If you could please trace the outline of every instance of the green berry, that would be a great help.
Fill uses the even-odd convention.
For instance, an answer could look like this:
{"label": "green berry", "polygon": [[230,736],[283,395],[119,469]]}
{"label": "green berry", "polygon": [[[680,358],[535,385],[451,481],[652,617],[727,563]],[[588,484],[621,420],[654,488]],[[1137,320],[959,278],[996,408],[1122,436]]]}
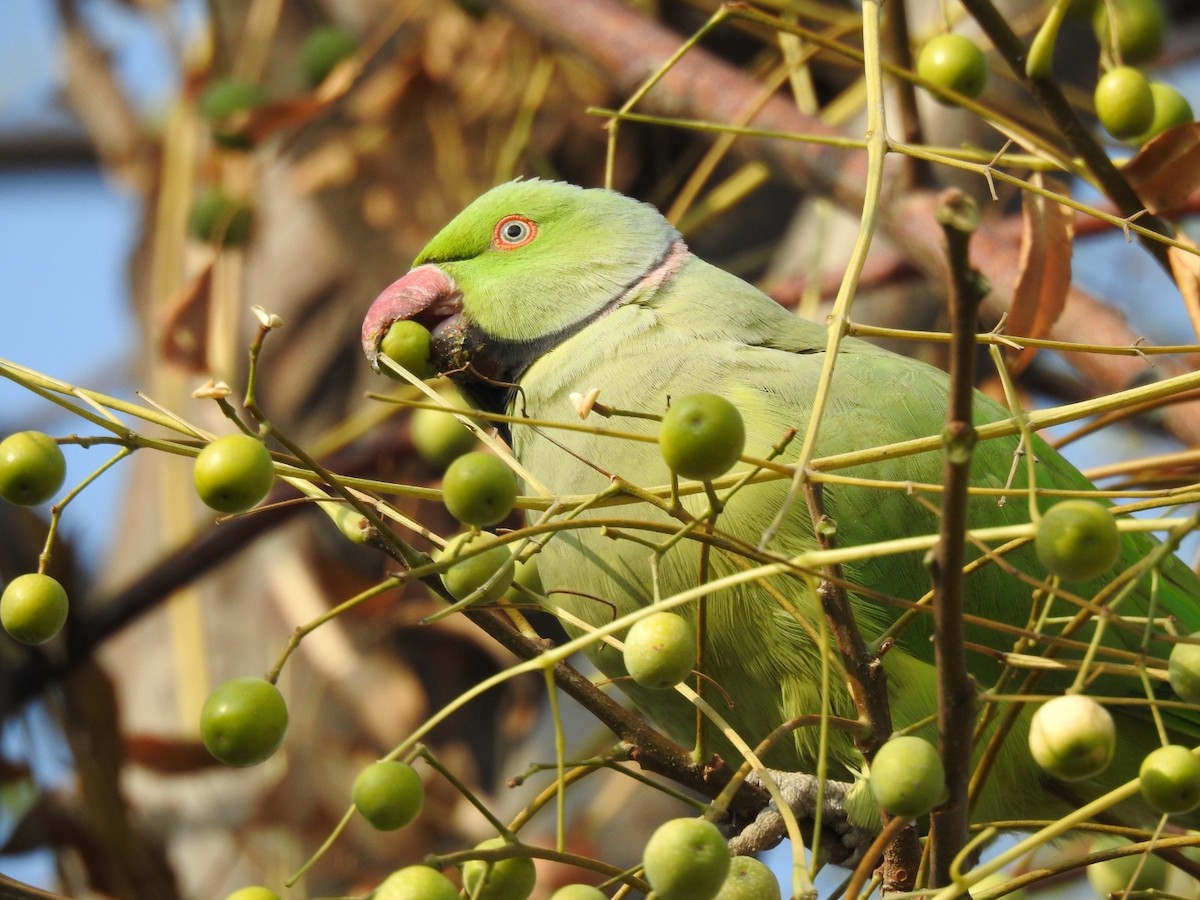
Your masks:
{"label": "green berry", "polygon": [[280,900],[280,896],[266,887],[256,886],[248,886],[237,890],[227,896],[225,900]]}
{"label": "green berry", "polygon": [[668,821],[659,826],[648,840],[643,852],[644,875],[660,900],[709,900],[717,896],[730,870],[730,854],[724,838],[718,828],[706,819],[680,818]]}
{"label": "green berry", "polygon": [[[1175,643],[1171,651],[1168,662],[1168,676],[1171,687],[1181,700],[1193,704],[1200,704],[1200,644]],[[1200,639],[1200,632],[1195,632],[1190,637]]]}
{"label": "green berry", "polygon": [[306,84],[313,88],[321,84],[338,63],[354,54],[358,48],[358,42],[355,36],[347,30],[334,26],[324,26],[314,29],[305,39],[300,50],[300,68]]}
{"label": "green berry", "polygon": [[246,128],[245,118],[247,113],[263,104],[264,96],[261,89],[256,85],[235,79],[229,78],[216,81],[209,85],[200,97],[199,105],[201,113],[210,123],[214,138],[218,143],[233,149],[247,149],[252,146],[252,138]]}
{"label": "green berry", "polygon": [[250,235],[253,219],[253,209],[248,205],[236,200],[218,188],[210,188],[203,191],[195,198],[188,222],[189,233],[199,240],[219,246],[236,246],[245,244]]}
{"label": "green berry", "polygon": [[1150,128],[1154,115],[1154,103],[1149,81],[1140,71],[1128,66],[1120,66],[1109,70],[1100,78],[1095,89],[1094,98],[1096,112],[1101,124],[1108,133],[1119,140],[1133,139]]}
{"label": "green berry", "polygon": [[606,895],[596,887],[589,885],[573,884],[561,887],[551,895],[550,900],[607,900]]}
{"label": "green berry", "polygon": [[1035,761],[1047,773],[1060,780],[1073,781],[1091,777],[1103,771],[1112,760],[1116,743],[1115,725],[1111,716],[1100,704],[1086,696],[1071,694],[1054,698],[1038,708],[1031,721],[1028,739],[1031,753]]}
{"label": "green berry", "polygon": [[516,585],[523,586],[535,594],[544,595],[545,591],[540,574],[536,555],[531,557],[517,563],[514,569],[513,583],[503,597],[505,601],[514,604],[528,604],[531,600],[526,594],[514,589]]}
{"label": "green berry", "polygon": [[745,436],[743,420],[737,408],[723,397],[708,393],[697,393],[674,402],[663,419],[659,435],[660,449],[669,467],[679,476],[699,480],[710,480],[720,477],[736,463],[744,447]]}
{"label": "green berry", "polygon": [[47,435],[36,431],[24,431],[9,435],[0,444],[0,496],[12,503],[27,506],[39,505],[51,499],[61,487],[65,479],[66,469],[65,457],[57,443]]}
{"label": "green berry", "polygon": [[1110,29],[1110,7],[1116,26],[1116,46],[1122,62],[1128,65],[1136,65],[1148,62],[1158,56],[1164,43],[1166,20],[1159,0],[1109,0],[1096,5],[1093,15],[1094,29],[1099,43],[1104,47],[1111,46]]}
{"label": "green berry", "polygon": [[[434,466],[443,469],[459,456],[471,450],[476,446],[477,440],[473,433],[448,411],[437,409],[418,409],[413,412],[411,423],[411,435],[414,448],[421,457]],[[449,387],[438,391],[454,409],[466,411],[469,407],[455,388]]]}
{"label": "green berry", "polygon": [[215,81],[206,88],[200,99],[200,111],[209,121],[218,121],[241,112],[262,106],[264,98],[261,90],[257,85],[230,78]]}
{"label": "green berry", "polygon": [[6,586],[0,598],[0,624],[14,638],[23,643],[33,645],[41,644],[53,638],[63,628],[68,612],[68,597],[60,583],[52,577],[42,574],[29,573],[17,576]]}
{"label": "green berry", "polygon": [[696,644],[694,628],[689,621],[677,614],[663,611],[651,614],[639,620],[630,628],[625,640],[624,659],[625,667],[635,682],[647,688],[662,689],[674,687],[688,676],[696,662]]}
{"label": "green berry", "polygon": [[194,485],[202,501],[214,510],[227,513],[241,512],[254,506],[268,494],[273,484],[275,472],[270,453],[261,441],[250,435],[239,433],[217,438],[200,451],[196,459],[193,474]]}
{"label": "green berry", "polygon": [[[481,900],[525,900],[533,891],[536,880],[536,869],[533,861],[530,857],[516,856],[496,861],[470,860],[463,865],[463,882],[469,896]],[[483,850],[505,846],[505,839],[498,837],[480,842],[475,848]]]}
{"label": "green berry", "polygon": [[[432,335],[426,328],[414,320],[397,320],[389,327],[380,344],[380,353],[420,379],[427,379],[436,374],[436,369],[431,360],[432,348]],[[386,366],[381,366],[380,371],[392,378],[403,380]]]}
{"label": "green berry", "polygon": [[1092,500],[1068,500],[1058,503],[1043,515],[1036,526],[1035,547],[1038,558],[1048,571],[1069,581],[1082,582],[1097,578],[1112,568],[1120,555],[1121,537],[1114,518],[1104,506]]}
{"label": "green berry", "polygon": [[422,865],[411,865],[396,871],[389,875],[375,890],[371,900],[459,900],[459,891],[448,878],[433,868]]}
{"label": "green berry", "polygon": [[[500,577],[484,593],[478,602],[491,603],[499,599],[508,589],[513,579],[512,556],[506,544],[495,544],[489,548],[450,566],[442,575],[443,585],[455,599],[462,600],[473,594],[491,579],[497,572],[501,572]],[[463,552],[494,543],[494,534],[466,532],[454,537],[437,556],[438,560],[454,559]]]}
{"label": "green berry", "polygon": [[730,870],[715,900],[781,900],[781,890],[777,879],[768,866],[753,857],[736,856],[731,859]]}
{"label": "green berry", "polygon": [[396,830],[412,822],[418,815],[423,805],[424,791],[420,777],[412,767],[403,762],[386,760],[374,763],[362,770],[356,778],[353,788],[353,801],[356,808],[373,827],[382,831]]}
{"label": "green berry", "polygon": [[891,739],[880,747],[870,765],[869,772],[870,787],[879,805],[891,815],[910,817],[922,816],[945,799],[946,791],[944,768],[938,751],[930,742],[913,735],[903,735]]}
{"label": "green berry", "polygon": [[443,481],[443,496],[446,507],[454,517],[465,524],[482,527],[499,523],[509,516],[514,506],[518,488],[515,475],[506,463],[495,455],[481,450],[460,455],[447,468]]}
{"label": "green berry", "polygon": [[202,709],[200,727],[203,743],[215,758],[231,766],[251,766],[263,762],[277,750],[286,732],[288,717],[286,703],[275,685],[257,677],[239,677],[226,682],[215,689],[208,697]]}
{"label": "green berry", "polygon": [[[1167,862],[1155,854],[1147,852],[1140,854],[1136,853],[1110,859],[1087,866],[1087,879],[1098,897],[1122,896],[1127,891],[1160,891],[1165,888],[1170,867]],[[1130,842],[1112,838],[1103,838],[1091,849],[1096,850],[1123,845]],[[1138,872],[1136,880],[1133,875]]]}
{"label": "green berry", "polygon": [[924,79],[942,88],[949,89],[973,98],[980,97],[986,85],[988,72],[985,56],[972,40],[960,34],[946,33],[935,37],[923,46],[918,56],[916,64],[917,73]]}
{"label": "green berry", "polygon": [[1200,759],[1182,745],[1168,745],[1153,751],[1146,756],[1140,767],[1141,793],[1148,804],[1159,813],[1173,814],[1187,812],[1200,805]]}
{"label": "green berry", "polygon": [[1171,85],[1161,82],[1150,83],[1154,109],[1152,122],[1148,130],[1130,142],[1135,145],[1140,146],[1172,127],[1193,121],[1194,115],[1190,103],[1180,92]]}

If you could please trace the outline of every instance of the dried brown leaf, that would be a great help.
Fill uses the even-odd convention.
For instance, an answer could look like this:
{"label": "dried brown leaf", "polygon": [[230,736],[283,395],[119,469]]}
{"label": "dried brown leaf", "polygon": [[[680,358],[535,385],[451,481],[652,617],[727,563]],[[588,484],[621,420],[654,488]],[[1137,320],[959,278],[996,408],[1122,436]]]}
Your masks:
{"label": "dried brown leaf", "polygon": [[[1071,283],[1071,258],[1074,229],[1072,210],[1039,194],[1029,192],[1024,195],[1022,209],[1022,234],[1018,276],[1006,325],[1007,333],[1016,336],[1041,338],[1047,336],[1062,312]],[[1025,369],[1036,352],[1036,348],[1026,348],[1010,355],[1010,365],[1015,373]],[[1067,193],[1067,189],[1046,179],[1044,185],[1056,192]]]}
{"label": "dried brown leaf", "polygon": [[[1182,297],[1195,334],[1200,335],[1200,256],[1193,252],[1173,246],[1168,248],[1167,253],[1171,271]],[[1175,238],[1198,252],[1200,248],[1190,238],[1181,232]]]}
{"label": "dried brown leaf", "polygon": [[1122,169],[1122,173],[1150,212],[1157,214],[1167,214],[1183,207],[1188,199],[1200,186],[1200,122],[1190,122],[1169,129],[1146,144]]}
{"label": "dried brown leaf", "polygon": [[209,361],[207,356],[209,311],[212,296],[213,266],[211,260],[199,273],[168,301],[162,320],[160,351],[166,361],[194,372],[205,372],[209,370]]}
{"label": "dried brown leaf", "polygon": [[161,773],[188,773],[218,768],[222,766],[198,739],[189,739],[146,733],[136,733],[124,736],[122,749],[124,758],[127,762]]}
{"label": "dried brown leaf", "polygon": [[308,124],[326,109],[333,100],[324,100],[312,95],[277,101],[256,108],[247,113],[244,131],[254,145],[258,145],[276,133],[301,127]]}

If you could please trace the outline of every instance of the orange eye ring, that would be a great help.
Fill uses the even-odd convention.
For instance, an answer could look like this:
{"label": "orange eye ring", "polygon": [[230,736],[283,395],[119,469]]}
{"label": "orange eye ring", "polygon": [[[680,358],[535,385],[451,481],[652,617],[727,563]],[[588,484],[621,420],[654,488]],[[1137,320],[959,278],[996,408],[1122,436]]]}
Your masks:
{"label": "orange eye ring", "polygon": [[498,221],[494,229],[492,243],[495,248],[501,250],[512,250],[526,245],[534,240],[538,232],[537,224],[532,220],[522,215],[512,214],[504,217]]}

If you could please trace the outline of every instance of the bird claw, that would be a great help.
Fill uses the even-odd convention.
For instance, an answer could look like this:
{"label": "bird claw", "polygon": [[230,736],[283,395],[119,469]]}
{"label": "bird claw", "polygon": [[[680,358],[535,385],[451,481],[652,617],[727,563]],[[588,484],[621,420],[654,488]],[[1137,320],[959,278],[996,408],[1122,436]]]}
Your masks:
{"label": "bird claw", "polygon": [[[767,770],[769,777],[779,789],[780,794],[801,825],[805,837],[809,842],[819,794],[823,802],[822,807],[820,852],[823,859],[841,866],[853,866],[876,837],[874,830],[851,824],[846,807],[846,800],[854,788],[854,784],[828,780],[824,782],[822,795],[819,790],[821,783],[816,777],[802,773]],[[774,798],[751,822],[729,841],[730,851],[736,855],[751,855],[777,846],[787,835],[787,827]],[[752,773],[747,780],[761,787],[765,787],[762,776]]]}

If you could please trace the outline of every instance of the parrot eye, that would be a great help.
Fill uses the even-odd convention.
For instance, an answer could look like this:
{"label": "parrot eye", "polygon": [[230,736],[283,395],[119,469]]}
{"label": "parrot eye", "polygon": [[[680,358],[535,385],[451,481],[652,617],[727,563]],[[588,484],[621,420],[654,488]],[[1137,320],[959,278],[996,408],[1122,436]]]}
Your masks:
{"label": "parrot eye", "polygon": [[525,245],[531,242],[537,235],[537,224],[524,216],[516,215],[509,215],[502,218],[495,227],[493,234],[493,246],[501,250],[511,250]]}

